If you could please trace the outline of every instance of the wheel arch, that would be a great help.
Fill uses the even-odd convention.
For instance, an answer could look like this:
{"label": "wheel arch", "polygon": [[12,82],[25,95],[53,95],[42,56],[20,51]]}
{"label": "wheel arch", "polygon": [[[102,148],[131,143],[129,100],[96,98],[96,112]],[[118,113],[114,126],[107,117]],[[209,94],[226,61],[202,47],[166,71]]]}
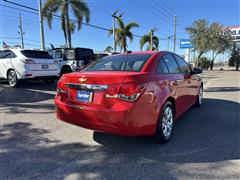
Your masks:
{"label": "wheel arch", "polygon": [[171,97],[169,97],[165,100],[164,105],[167,101],[171,102],[171,103],[173,107],[174,113],[174,117],[176,112],[176,108],[175,99],[174,98],[170,96]]}

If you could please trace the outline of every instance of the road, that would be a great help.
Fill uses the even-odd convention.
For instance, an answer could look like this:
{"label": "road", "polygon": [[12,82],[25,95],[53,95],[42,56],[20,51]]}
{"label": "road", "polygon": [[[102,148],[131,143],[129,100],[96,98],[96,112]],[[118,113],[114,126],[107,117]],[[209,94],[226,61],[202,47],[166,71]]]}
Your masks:
{"label": "road", "polygon": [[104,134],[95,132],[78,127],[56,120],[54,112],[53,99],[55,92],[55,85],[47,85],[38,82],[24,83],[20,89],[12,89],[5,83],[0,83],[0,118],[1,122],[0,133],[0,179],[122,179],[216,179],[240,179],[240,72],[230,72],[216,71],[214,72],[204,72],[203,76],[205,87],[204,98],[204,105],[200,108],[191,108],[177,121],[175,125],[173,138],[166,144],[162,145],[156,144],[147,137],[122,137]]}

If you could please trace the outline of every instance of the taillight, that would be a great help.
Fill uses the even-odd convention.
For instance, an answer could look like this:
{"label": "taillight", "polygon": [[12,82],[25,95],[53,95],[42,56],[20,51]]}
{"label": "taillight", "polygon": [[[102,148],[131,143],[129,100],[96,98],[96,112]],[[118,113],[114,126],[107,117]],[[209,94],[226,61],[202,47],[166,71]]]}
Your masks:
{"label": "taillight", "polygon": [[34,60],[30,59],[21,59],[22,62],[26,64],[36,64],[36,62]]}
{"label": "taillight", "polygon": [[123,100],[132,102],[136,100],[142,93],[146,87],[146,84],[127,83],[126,83],[125,84],[113,85],[109,85],[107,90],[106,91],[105,97],[108,98],[118,98]]}
{"label": "taillight", "polygon": [[120,87],[119,85],[112,85],[108,86],[108,87],[106,91],[105,97],[112,98],[117,98],[118,96],[118,94]]}
{"label": "taillight", "polygon": [[65,85],[65,81],[64,83],[65,78],[62,76],[60,80],[58,81],[57,86],[57,96],[60,96],[62,100],[66,100],[67,96],[67,87]]}
{"label": "taillight", "polygon": [[58,65],[58,60],[54,60],[53,63],[54,65]]}

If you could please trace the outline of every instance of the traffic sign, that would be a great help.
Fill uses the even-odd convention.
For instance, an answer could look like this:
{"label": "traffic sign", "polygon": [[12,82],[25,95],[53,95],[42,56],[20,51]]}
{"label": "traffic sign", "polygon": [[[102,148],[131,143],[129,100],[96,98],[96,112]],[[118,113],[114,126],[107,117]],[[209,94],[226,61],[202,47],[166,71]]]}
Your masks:
{"label": "traffic sign", "polygon": [[190,41],[190,39],[181,39],[180,42],[180,48],[182,49],[186,49],[194,47],[193,46]]}

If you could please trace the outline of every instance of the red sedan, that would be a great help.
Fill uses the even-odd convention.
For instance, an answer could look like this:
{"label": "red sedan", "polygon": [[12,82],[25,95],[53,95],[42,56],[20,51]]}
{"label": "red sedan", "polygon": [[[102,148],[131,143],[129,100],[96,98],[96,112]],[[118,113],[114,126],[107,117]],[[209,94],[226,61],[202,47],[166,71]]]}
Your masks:
{"label": "red sedan", "polygon": [[79,126],[90,129],[107,133],[130,136],[143,135],[154,135],[157,140],[164,143],[171,138],[173,126],[175,121],[180,115],[194,104],[198,106],[202,105],[203,91],[203,84],[200,78],[195,74],[202,73],[200,69],[192,68],[178,55],[168,52],[139,52],[122,54],[105,57],[94,62],[89,65],[80,72],[65,74],[62,76],[57,85],[57,93],[55,100],[57,118],[63,121]]}

